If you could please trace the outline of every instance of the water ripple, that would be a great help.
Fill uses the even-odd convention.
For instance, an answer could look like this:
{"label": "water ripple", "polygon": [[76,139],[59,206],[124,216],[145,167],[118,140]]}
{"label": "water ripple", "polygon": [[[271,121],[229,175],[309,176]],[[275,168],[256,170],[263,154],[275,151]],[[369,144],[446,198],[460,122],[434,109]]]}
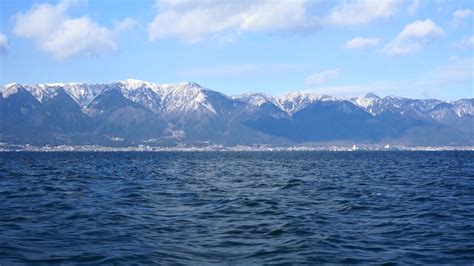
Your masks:
{"label": "water ripple", "polygon": [[474,152],[304,152],[224,153],[200,152],[194,153],[0,153],[0,264],[158,264],[316,264],[320,263],[353,264],[376,264],[389,263],[412,264],[473,264],[474,257]]}

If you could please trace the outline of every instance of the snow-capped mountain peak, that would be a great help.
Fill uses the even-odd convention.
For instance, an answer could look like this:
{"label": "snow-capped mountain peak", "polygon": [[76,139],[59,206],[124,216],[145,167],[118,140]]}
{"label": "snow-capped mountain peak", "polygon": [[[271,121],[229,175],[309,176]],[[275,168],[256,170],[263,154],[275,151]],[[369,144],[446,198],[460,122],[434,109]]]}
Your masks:
{"label": "snow-capped mountain peak", "polygon": [[277,102],[275,98],[267,94],[258,92],[254,93],[250,92],[252,93],[246,93],[239,95],[233,96],[230,98],[234,99],[247,103],[254,106],[260,106],[266,103],[270,103],[275,105],[278,106]]}
{"label": "snow-capped mountain peak", "polygon": [[369,99],[380,99],[380,97],[374,93],[370,92],[368,93],[364,96],[364,98]]}
{"label": "snow-capped mountain peak", "polygon": [[[51,83],[24,85],[15,83],[3,86],[0,98],[0,121],[5,129],[13,129],[9,133],[12,138],[22,132],[34,132],[44,129],[45,140],[52,141],[48,135],[57,132],[61,138],[71,135],[73,139],[86,136],[85,140],[115,137],[137,141],[146,141],[150,139],[165,143],[176,140],[209,141],[231,139],[245,141],[262,141],[272,137],[287,138],[292,141],[326,141],[328,137],[338,141],[348,138],[341,128],[347,128],[348,133],[355,132],[358,137],[366,137],[371,141],[377,141],[382,137],[397,137],[398,135],[382,135],[391,132],[409,132],[413,129],[422,130],[430,136],[436,134],[451,134],[449,139],[444,143],[472,143],[472,122],[474,118],[474,99],[464,99],[456,101],[445,101],[430,99],[412,99],[392,96],[381,98],[373,94],[352,98],[336,97],[305,92],[292,92],[277,98],[261,93],[247,93],[232,97],[205,88],[193,82],[184,82],[173,84],[158,84],[139,80],[130,79],[111,83],[95,84],[71,83]],[[439,133],[434,128],[443,128]]]}
{"label": "snow-capped mountain peak", "polygon": [[474,116],[474,100],[472,99],[460,99],[462,100],[455,101],[453,105],[453,109],[457,116],[460,117],[467,115],[469,115]]}
{"label": "snow-capped mountain peak", "polygon": [[301,110],[317,101],[342,101],[347,99],[341,97],[313,94],[315,93],[310,93],[295,91],[279,97],[277,100],[279,107],[286,112],[291,115]]}
{"label": "snow-capped mountain peak", "polygon": [[12,95],[18,93],[19,90],[24,89],[24,88],[21,84],[17,83],[9,83],[11,84],[6,84],[3,88],[1,93],[3,98],[7,98]]}
{"label": "snow-capped mountain peak", "polygon": [[159,85],[157,85],[157,84],[140,80],[134,79],[125,79],[127,80],[118,81],[117,83],[123,86],[124,89],[133,90],[139,89],[142,88],[153,88]]}
{"label": "snow-capped mountain peak", "polygon": [[373,108],[374,104],[382,99],[378,97],[378,96],[374,94],[369,93],[363,97],[356,97],[351,99],[353,104],[354,104],[364,109],[368,112],[373,115],[376,115],[377,113]]}
{"label": "snow-capped mountain peak", "polygon": [[214,115],[216,114],[216,110],[209,102],[207,98],[207,90],[200,86],[199,84],[191,82],[181,82],[177,84],[167,84],[159,85],[154,91],[161,97],[161,110],[166,113],[179,112],[191,112],[195,111],[200,112],[208,112]]}
{"label": "snow-capped mountain peak", "polygon": [[1,97],[6,98],[22,90],[27,91],[41,103],[56,96],[61,88],[75,100],[82,109],[86,109],[91,102],[105,91],[113,89],[118,90],[128,99],[144,106],[155,113],[161,113],[165,115],[170,115],[188,113],[218,115],[220,108],[216,106],[215,97],[232,101],[238,101],[246,103],[250,106],[259,107],[266,103],[271,103],[290,115],[295,113],[318,101],[349,101],[375,116],[388,112],[399,114],[408,113],[419,116],[428,116],[438,120],[449,113],[460,117],[474,114],[473,99],[465,99],[451,102],[430,99],[418,100],[394,96],[389,96],[382,98],[370,92],[362,97],[348,98],[320,95],[312,93],[295,91],[276,98],[263,93],[246,93],[232,97],[204,88],[196,83],[188,81],[172,84],[160,84],[134,79],[128,79],[111,83],[97,84],[73,83],[48,83],[25,85],[14,83],[4,85],[1,92]]}

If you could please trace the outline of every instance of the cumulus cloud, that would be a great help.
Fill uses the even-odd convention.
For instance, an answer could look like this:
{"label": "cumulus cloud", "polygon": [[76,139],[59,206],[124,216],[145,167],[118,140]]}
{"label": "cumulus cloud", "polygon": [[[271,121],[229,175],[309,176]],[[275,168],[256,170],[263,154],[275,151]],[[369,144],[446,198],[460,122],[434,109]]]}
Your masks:
{"label": "cumulus cloud", "polygon": [[364,49],[368,48],[375,47],[379,44],[380,40],[379,38],[368,38],[360,37],[356,37],[346,42],[344,47],[347,49]]}
{"label": "cumulus cloud", "polygon": [[394,39],[384,47],[383,52],[389,55],[402,55],[412,53],[419,51],[425,47],[428,43],[444,34],[444,31],[439,27],[432,21],[429,19],[423,20],[425,21],[420,20],[416,21],[405,26],[403,30],[399,33],[395,39]]}
{"label": "cumulus cloud", "polygon": [[2,33],[0,33],[0,54],[2,54],[6,53],[7,50],[9,45],[8,44],[8,40],[7,36]]}
{"label": "cumulus cloud", "polygon": [[[232,40],[241,33],[251,31],[282,32],[288,33],[313,31],[323,25],[336,26],[350,26],[367,24],[381,18],[389,18],[396,14],[401,7],[406,4],[408,0],[385,0],[381,1],[367,0],[345,0],[324,2],[331,4],[335,3],[329,10],[325,9],[322,0],[284,0],[280,1],[268,0],[244,0],[240,1],[210,0],[191,1],[187,0],[156,0],[155,7],[158,15],[148,24],[148,36],[150,41],[166,38],[179,38],[191,42],[197,42],[207,37],[218,37],[219,39]],[[412,13],[420,6],[420,0],[413,0],[408,8]]]}
{"label": "cumulus cloud", "polygon": [[469,17],[472,16],[473,12],[471,9],[461,9],[453,12],[453,18],[456,19],[464,19]]}
{"label": "cumulus cloud", "polygon": [[385,18],[393,16],[399,8],[403,1],[399,0],[384,0],[380,1],[364,0],[356,0],[352,1],[343,1],[332,10],[328,16],[327,21],[329,24],[341,26],[348,26],[365,24],[379,18]]}
{"label": "cumulus cloud", "polygon": [[[52,54],[56,59],[64,59],[78,54],[93,55],[97,55],[109,51],[118,49],[115,41],[116,35],[115,31],[98,24],[86,16],[75,18],[70,18],[67,13],[79,1],[71,0],[61,0],[55,5],[45,3],[41,4],[36,4],[27,12],[16,14],[13,18],[14,23],[13,32],[16,35],[34,40],[39,49]],[[129,20],[122,23],[130,24]],[[121,28],[126,26],[118,23]]]}
{"label": "cumulus cloud", "polygon": [[120,21],[116,21],[114,27],[114,32],[118,33],[121,32],[130,30],[138,26],[138,22],[136,19],[129,17],[126,18]]}
{"label": "cumulus cloud", "polygon": [[452,24],[454,27],[458,27],[466,23],[469,25],[472,25],[472,16],[474,15],[474,11],[471,9],[457,9],[459,10],[455,10],[452,15]]}
{"label": "cumulus cloud", "polygon": [[456,41],[453,45],[453,48],[460,50],[474,49],[474,35],[457,42]]}
{"label": "cumulus cloud", "polygon": [[339,70],[341,69],[329,69],[311,75],[306,78],[305,80],[305,84],[309,86],[313,86],[322,84],[326,82],[339,76],[341,71]]}
{"label": "cumulus cloud", "polygon": [[181,0],[157,0],[156,5],[158,13],[154,19],[148,26],[148,30],[149,40],[153,41],[158,39],[171,37],[180,38],[192,42],[200,41],[204,37],[212,35],[233,35],[248,31],[277,31],[308,30],[316,28],[316,20],[307,14],[307,8],[310,2],[303,0],[282,1],[262,0],[250,0],[236,1],[214,0],[191,1]]}

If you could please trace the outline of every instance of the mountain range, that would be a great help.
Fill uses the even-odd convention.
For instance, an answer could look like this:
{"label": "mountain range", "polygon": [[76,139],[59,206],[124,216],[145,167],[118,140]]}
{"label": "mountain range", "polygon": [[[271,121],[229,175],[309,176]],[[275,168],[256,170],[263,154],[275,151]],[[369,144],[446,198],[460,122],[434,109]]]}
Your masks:
{"label": "mountain range", "polygon": [[381,98],[372,93],[359,97],[350,98],[294,92],[278,97],[274,97],[261,93],[248,93],[236,96],[228,96],[219,92],[204,88],[194,82],[184,82],[176,84],[160,84],[130,79],[106,84],[60,83],[26,85],[16,83],[3,86],[0,99],[0,142],[6,143],[43,145],[48,144],[94,144],[118,146],[148,144],[146,145],[212,144],[235,145],[267,144],[280,145],[309,144],[347,144],[351,143],[417,145],[474,145],[474,99],[463,99],[455,101],[444,101],[433,99],[413,99],[391,96]]}

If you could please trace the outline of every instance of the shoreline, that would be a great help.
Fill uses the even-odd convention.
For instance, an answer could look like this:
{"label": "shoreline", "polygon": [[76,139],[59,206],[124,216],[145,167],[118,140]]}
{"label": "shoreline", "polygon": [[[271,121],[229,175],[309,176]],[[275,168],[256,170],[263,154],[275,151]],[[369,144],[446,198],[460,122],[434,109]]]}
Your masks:
{"label": "shoreline", "polygon": [[270,146],[229,146],[215,145],[199,147],[192,146],[186,147],[161,147],[140,145],[138,146],[113,147],[96,145],[47,145],[43,146],[23,145],[6,145],[0,148],[0,152],[4,153],[11,152],[346,152],[369,151],[474,151],[474,146],[409,146],[397,145],[388,147],[380,145],[354,145],[350,146],[346,145],[316,146],[290,146],[286,147]]}

